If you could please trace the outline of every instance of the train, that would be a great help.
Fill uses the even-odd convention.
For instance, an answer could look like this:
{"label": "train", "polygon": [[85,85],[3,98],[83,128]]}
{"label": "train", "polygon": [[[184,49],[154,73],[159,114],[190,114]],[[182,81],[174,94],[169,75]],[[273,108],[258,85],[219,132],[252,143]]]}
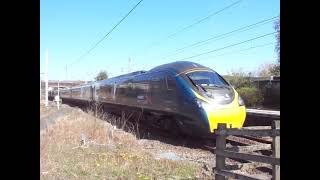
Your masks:
{"label": "train", "polygon": [[[149,124],[155,124],[164,129],[168,129],[172,131],[177,131],[198,137],[206,137],[215,133],[218,123],[226,123],[228,128],[242,128],[246,117],[246,108],[243,100],[231,84],[225,80],[222,76],[212,69],[196,63],[187,61],[178,61],[154,67],[148,71],[138,71],[99,81],[93,82],[59,91],[62,102],[82,104],[100,104],[104,110],[142,112],[147,117],[144,123]],[[50,93],[51,98],[57,95],[56,91]]]}

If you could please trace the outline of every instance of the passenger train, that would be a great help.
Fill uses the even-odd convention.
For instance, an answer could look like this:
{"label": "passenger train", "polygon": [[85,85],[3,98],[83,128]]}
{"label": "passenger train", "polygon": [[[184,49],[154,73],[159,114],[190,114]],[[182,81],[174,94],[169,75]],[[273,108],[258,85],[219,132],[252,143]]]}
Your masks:
{"label": "passenger train", "polygon": [[[152,118],[147,118],[146,123],[160,123],[161,127],[197,136],[205,136],[213,134],[217,128],[217,123],[226,123],[228,128],[239,128],[243,126],[246,115],[245,103],[236,91],[225,79],[212,69],[193,62],[183,61],[179,61],[158,66],[148,71],[139,71],[123,75],[100,81],[90,83],[67,89],[60,90],[60,96],[63,102],[77,103],[80,104],[97,103],[103,106],[103,110],[122,110],[138,112],[139,111]],[[52,92],[51,97],[55,96],[58,92]]]}

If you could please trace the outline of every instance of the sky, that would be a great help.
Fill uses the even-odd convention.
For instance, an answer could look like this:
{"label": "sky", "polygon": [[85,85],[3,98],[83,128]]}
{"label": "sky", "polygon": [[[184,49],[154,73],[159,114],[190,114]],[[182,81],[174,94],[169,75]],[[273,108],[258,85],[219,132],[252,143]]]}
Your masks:
{"label": "sky", "polygon": [[[274,0],[148,0],[144,0],[102,41],[89,54],[85,54],[114,27],[140,0],[40,0],[40,73],[45,72],[45,54],[47,50],[49,59],[48,72],[48,80],[83,80],[88,81],[93,80],[100,70],[105,70],[112,77],[134,71],[143,70],[149,70],[159,65],[176,61],[183,60],[195,62],[211,68],[223,76],[234,70],[241,70],[246,72],[255,71],[263,64],[276,62],[277,56],[275,49],[276,40],[273,26],[274,22],[272,18],[280,15],[280,0]],[[248,29],[231,33],[225,36],[218,36],[267,19],[271,20]],[[211,38],[214,39],[203,44],[191,45]]]}

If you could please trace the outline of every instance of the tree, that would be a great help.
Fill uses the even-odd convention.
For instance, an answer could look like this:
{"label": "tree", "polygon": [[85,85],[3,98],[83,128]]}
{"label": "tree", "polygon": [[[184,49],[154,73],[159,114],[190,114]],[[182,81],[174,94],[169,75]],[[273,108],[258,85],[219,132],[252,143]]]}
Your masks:
{"label": "tree", "polygon": [[274,29],[275,29],[277,33],[276,34],[276,38],[277,44],[276,42],[275,50],[277,53],[278,58],[277,59],[277,63],[273,65],[270,69],[270,71],[273,75],[278,76],[280,76],[280,18],[276,21],[275,21],[274,25]]}
{"label": "tree", "polygon": [[276,36],[277,43],[275,49],[276,53],[277,51],[278,59],[278,63],[280,63],[280,17],[274,24],[274,29],[277,31]]}
{"label": "tree", "polygon": [[108,79],[108,76],[106,71],[100,71],[96,77],[95,78],[96,81],[105,80],[103,79]]}
{"label": "tree", "polygon": [[276,63],[278,64],[275,64],[271,67],[270,72],[273,76],[280,76],[280,63]]}
{"label": "tree", "polygon": [[248,73],[244,72],[241,69],[237,70],[232,70],[232,71],[228,73],[229,74],[223,77],[232,85],[236,88],[247,87],[251,86],[252,84],[252,73]]}
{"label": "tree", "polygon": [[268,63],[270,64],[264,64],[260,65],[258,72],[258,76],[262,77],[279,76],[280,74],[280,65],[278,63],[274,64],[272,63]]}

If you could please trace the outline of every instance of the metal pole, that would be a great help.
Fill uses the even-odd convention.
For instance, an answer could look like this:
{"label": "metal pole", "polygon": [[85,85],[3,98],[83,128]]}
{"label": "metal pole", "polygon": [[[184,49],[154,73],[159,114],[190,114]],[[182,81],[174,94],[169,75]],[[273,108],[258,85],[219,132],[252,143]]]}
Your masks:
{"label": "metal pole", "polygon": [[46,50],[45,59],[45,81],[46,85],[44,86],[46,86],[45,101],[45,105],[47,108],[48,104],[48,50]]}
{"label": "metal pole", "polygon": [[60,97],[59,96],[59,79],[58,81],[58,99],[57,103],[58,109],[59,110]]}

